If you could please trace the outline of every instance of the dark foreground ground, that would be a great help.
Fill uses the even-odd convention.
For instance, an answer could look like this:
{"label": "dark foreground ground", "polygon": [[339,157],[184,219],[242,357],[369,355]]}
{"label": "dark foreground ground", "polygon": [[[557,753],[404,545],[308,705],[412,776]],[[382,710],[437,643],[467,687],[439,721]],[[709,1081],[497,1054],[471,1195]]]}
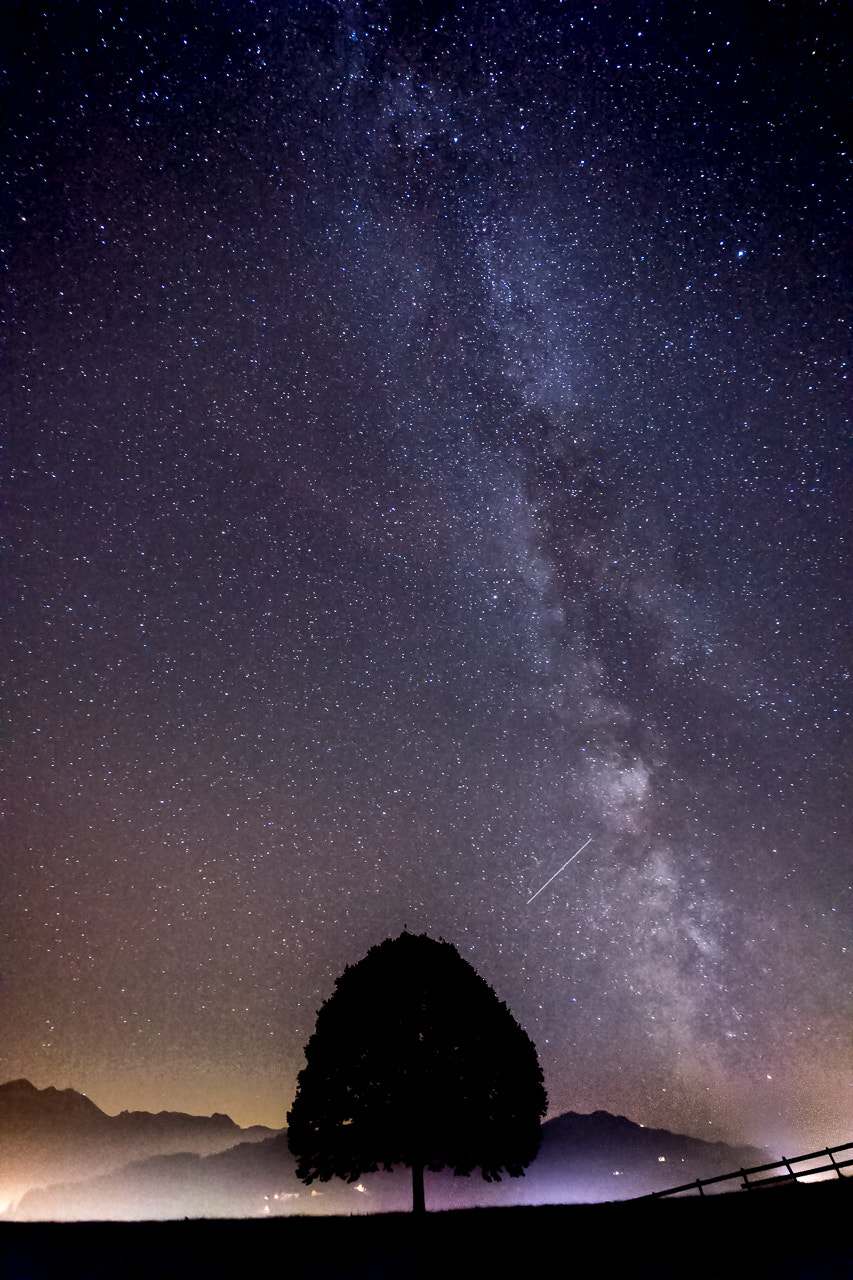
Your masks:
{"label": "dark foreground ground", "polygon": [[428,1214],[420,1225],[404,1214],[349,1217],[297,1217],[262,1220],[204,1220],[148,1223],[0,1224],[0,1271],[6,1280],[103,1280],[188,1280],[274,1276],[278,1280],[359,1280],[363,1278],[469,1280],[490,1277],[630,1278],[634,1280],[731,1280],[731,1276],[752,1280],[853,1280],[853,1178],[839,1181],[712,1197],[590,1205],[471,1209]]}

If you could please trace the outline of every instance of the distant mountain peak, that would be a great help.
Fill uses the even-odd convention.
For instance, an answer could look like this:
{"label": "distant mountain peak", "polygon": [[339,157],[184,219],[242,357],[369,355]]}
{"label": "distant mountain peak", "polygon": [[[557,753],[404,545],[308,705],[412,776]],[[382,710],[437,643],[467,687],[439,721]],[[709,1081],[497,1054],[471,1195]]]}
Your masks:
{"label": "distant mountain peak", "polygon": [[138,1110],[122,1110],[116,1117],[108,1116],[86,1095],[71,1087],[59,1089],[54,1086],[39,1088],[26,1079],[22,1078],[0,1084],[0,1108],[5,1115],[21,1107],[28,1115],[39,1111],[53,1117],[64,1114],[71,1118],[83,1115],[110,1121],[138,1124],[173,1124],[222,1129],[231,1128],[240,1133],[240,1127],[226,1114],[217,1112],[210,1116],[198,1116],[181,1112],[164,1110],[156,1113]]}
{"label": "distant mountain peak", "polygon": [[70,1087],[58,1089],[52,1085],[40,1090],[27,1079],[19,1079],[0,1084],[0,1112],[5,1115],[18,1110],[31,1115],[38,1111],[54,1116],[61,1115],[106,1118],[103,1112],[85,1095]]}

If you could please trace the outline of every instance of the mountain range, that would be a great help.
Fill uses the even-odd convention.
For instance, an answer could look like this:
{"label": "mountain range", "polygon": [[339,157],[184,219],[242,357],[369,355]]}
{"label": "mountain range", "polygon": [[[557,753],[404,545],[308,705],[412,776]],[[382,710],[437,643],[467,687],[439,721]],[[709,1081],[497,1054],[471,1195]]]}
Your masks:
{"label": "mountain range", "polygon": [[[121,1220],[333,1214],[404,1211],[411,1207],[411,1178],[405,1168],[365,1175],[356,1185],[335,1180],[306,1187],[297,1177],[286,1133],[257,1126],[243,1130],[224,1114],[202,1117],[169,1112],[124,1112],[112,1118],[75,1090],[40,1089],[20,1079],[0,1086],[0,1195],[9,1206],[3,1217],[20,1221]],[[705,1141],[643,1126],[598,1110],[588,1115],[569,1112],[543,1123],[541,1149],[524,1176],[486,1184],[477,1173],[459,1179],[446,1170],[426,1174],[427,1205],[432,1209],[464,1207],[619,1200],[768,1161],[766,1150]]]}
{"label": "mountain range", "polygon": [[243,1143],[254,1143],[270,1137],[277,1131],[263,1126],[242,1129],[226,1115],[196,1116],[172,1112],[152,1113],[124,1111],[115,1117],[105,1114],[89,1098],[73,1089],[37,1088],[28,1081],[20,1079],[0,1085],[0,1208],[9,1204],[31,1187],[88,1179],[152,1157],[183,1153],[208,1156]]}

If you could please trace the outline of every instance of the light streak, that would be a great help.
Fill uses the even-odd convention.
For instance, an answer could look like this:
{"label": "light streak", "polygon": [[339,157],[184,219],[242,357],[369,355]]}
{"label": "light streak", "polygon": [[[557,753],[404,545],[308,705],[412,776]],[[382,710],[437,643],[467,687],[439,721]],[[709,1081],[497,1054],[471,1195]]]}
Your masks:
{"label": "light streak", "polygon": [[589,837],[585,842],[549,879],[528,900],[528,905],[583,851],[591,842],[592,837]]}

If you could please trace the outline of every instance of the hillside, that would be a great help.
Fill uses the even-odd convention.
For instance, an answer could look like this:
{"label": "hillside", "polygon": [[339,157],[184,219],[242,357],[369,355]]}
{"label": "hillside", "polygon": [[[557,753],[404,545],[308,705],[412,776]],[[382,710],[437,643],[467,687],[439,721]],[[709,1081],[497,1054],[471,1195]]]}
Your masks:
{"label": "hillside", "polygon": [[817,1185],[671,1201],[469,1210],[432,1214],[420,1225],[409,1213],[245,1221],[44,1224],[0,1223],[0,1245],[9,1275],[18,1280],[140,1280],[225,1280],[269,1272],[296,1280],[425,1280],[515,1280],[533,1270],[553,1270],[574,1280],[720,1280],[840,1280],[853,1274],[849,1226],[853,1181],[837,1179]]}

